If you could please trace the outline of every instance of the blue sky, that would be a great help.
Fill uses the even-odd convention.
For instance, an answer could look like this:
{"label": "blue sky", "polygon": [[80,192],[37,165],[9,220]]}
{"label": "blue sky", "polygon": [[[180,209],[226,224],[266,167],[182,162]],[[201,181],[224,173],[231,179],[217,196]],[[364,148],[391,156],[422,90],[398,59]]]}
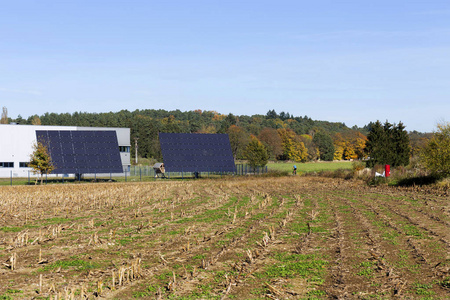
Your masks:
{"label": "blue sky", "polygon": [[252,1],[216,1],[212,0],[170,1],[95,1],[49,1],[45,0],[27,1],[16,0],[3,2],[0,11],[0,106],[6,106],[11,118],[49,112],[103,112],[142,109],[216,110],[221,113],[240,115],[264,114],[271,109],[288,112],[296,116],[308,115],[311,119],[343,122],[349,126],[361,126],[376,120],[405,123],[407,130],[432,131],[438,122],[449,121],[450,105],[450,1],[355,1]]}

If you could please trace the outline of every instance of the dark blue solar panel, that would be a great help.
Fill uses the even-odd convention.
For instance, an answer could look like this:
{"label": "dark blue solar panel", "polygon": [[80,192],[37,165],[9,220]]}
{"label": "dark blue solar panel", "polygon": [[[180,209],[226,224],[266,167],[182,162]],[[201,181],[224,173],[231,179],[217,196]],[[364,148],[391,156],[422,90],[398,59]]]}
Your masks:
{"label": "dark blue solar panel", "polygon": [[37,141],[46,145],[48,149],[53,162],[56,168],[52,173],[56,174],[77,173],[81,174],[90,173],[122,173],[123,169],[117,139],[116,131],[42,131],[38,130],[36,133]]}
{"label": "dark blue solar panel", "polygon": [[159,137],[164,164],[166,171],[172,172],[235,172],[235,167],[234,160],[228,136],[227,134],[200,134],[178,133],[160,133]]}

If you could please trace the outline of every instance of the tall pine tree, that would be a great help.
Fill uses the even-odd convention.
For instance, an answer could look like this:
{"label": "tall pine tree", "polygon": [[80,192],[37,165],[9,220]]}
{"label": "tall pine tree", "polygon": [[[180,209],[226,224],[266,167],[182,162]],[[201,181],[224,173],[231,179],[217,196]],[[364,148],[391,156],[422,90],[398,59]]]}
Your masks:
{"label": "tall pine tree", "polygon": [[394,167],[399,166],[405,166],[409,164],[410,152],[409,137],[402,122],[397,125],[392,125],[387,120],[383,126],[378,120],[377,122],[372,124],[370,131],[367,137],[366,147],[365,150],[370,158],[367,164],[368,167],[372,167],[377,164],[388,164]]}
{"label": "tall pine tree", "polygon": [[321,160],[329,161],[333,161],[335,149],[332,138],[327,134],[322,132],[319,132],[314,135],[313,141],[319,150],[319,156]]}
{"label": "tall pine tree", "polygon": [[410,154],[411,152],[409,136],[402,122],[400,121],[398,125],[394,126],[392,135],[394,144],[395,155],[394,162],[391,164],[394,166],[405,166],[409,165],[410,159]]}

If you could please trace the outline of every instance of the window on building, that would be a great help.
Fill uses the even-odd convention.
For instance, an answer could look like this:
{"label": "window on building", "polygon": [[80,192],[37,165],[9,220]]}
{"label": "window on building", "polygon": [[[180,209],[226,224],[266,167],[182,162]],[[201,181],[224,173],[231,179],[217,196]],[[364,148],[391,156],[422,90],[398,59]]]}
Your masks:
{"label": "window on building", "polygon": [[121,152],[125,152],[129,153],[130,151],[130,146],[119,146],[119,151]]}
{"label": "window on building", "polygon": [[12,162],[0,162],[0,168],[14,168],[14,163]]}
{"label": "window on building", "polygon": [[25,168],[29,167],[29,162],[20,162],[19,165],[20,168]]}

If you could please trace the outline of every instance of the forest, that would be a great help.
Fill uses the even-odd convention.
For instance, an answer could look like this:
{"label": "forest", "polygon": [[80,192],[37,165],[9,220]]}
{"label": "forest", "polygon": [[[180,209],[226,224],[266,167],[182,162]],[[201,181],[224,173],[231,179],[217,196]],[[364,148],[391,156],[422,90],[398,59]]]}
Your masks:
{"label": "forest", "polygon": [[[287,112],[278,113],[274,110],[270,110],[264,115],[257,114],[250,116],[245,115],[221,114],[215,111],[196,110],[183,112],[179,110],[170,111],[164,110],[147,109],[134,111],[122,110],[118,112],[96,113],[81,112],[67,113],[46,113],[40,116],[35,115],[25,119],[19,115],[16,119],[7,118],[8,123],[24,124],[99,127],[128,127],[131,131],[131,154],[135,153],[135,139],[138,139],[138,157],[143,158],[161,160],[161,155],[158,138],[158,132],[181,133],[228,133],[230,142],[235,159],[245,159],[245,149],[253,137],[258,139],[265,147],[271,160],[288,160],[300,162],[323,160],[349,160],[364,159],[368,155],[365,151],[368,133],[375,123],[371,122],[362,128],[355,126],[350,128],[343,123],[313,120],[307,116],[294,116]],[[411,153],[412,155],[427,142],[429,135],[414,131],[409,133]]]}

